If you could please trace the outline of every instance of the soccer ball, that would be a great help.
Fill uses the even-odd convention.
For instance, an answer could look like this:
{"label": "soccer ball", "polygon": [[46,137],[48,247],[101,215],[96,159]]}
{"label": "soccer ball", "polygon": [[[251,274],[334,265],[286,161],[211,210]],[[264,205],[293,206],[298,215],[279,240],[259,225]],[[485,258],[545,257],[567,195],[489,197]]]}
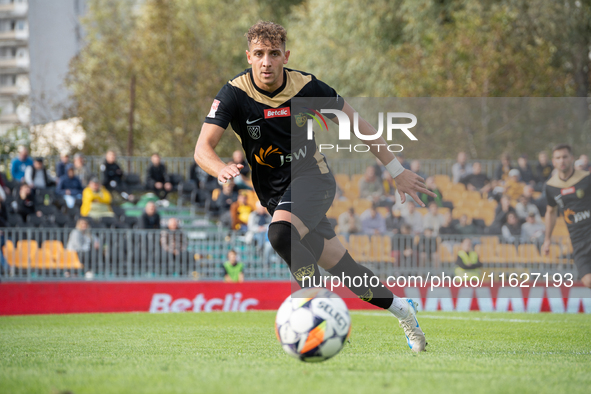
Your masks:
{"label": "soccer ball", "polygon": [[351,322],[348,309],[344,301],[336,294],[323,288],[306,288],[296,292],[285,300],[277,312],[275,325],[277,337],[286,353],[302,361],[311,362],[317,362],[324,361],[336,355],[342,348],[350,333]]}

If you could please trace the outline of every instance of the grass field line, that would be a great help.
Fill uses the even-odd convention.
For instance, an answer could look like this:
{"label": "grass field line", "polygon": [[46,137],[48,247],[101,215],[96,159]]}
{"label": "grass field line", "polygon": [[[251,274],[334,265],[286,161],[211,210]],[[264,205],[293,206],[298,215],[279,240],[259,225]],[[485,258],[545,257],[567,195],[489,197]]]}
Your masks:
{"label": "grass field line", "polygon": [[[563,323],[568,322],[565,320],[540,320],[518,319],[495,318],[481,317],[483,318],[475,317],[447,316],[437,315],[419,314],[416,316],[420,319],[430,319],[453,320],[480,321],[494,321],[501,322],[524,323]],[[350,313],[355,315],[376,316],[391,316],[391,313],[369,312],[359,312],[353,311]]]}

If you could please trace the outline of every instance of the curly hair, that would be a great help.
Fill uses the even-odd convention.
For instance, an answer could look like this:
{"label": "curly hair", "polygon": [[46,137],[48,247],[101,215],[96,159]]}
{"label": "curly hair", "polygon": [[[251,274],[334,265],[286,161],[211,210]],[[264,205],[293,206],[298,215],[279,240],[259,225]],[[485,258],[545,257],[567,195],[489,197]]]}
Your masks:
{"label": "curly hair", "polygon": [[260,42],[264,43],[267,42],[273,45],[282,46],[284,47],[287,40],[287,30],[282,26],[273,22],[260,20],[251,27],[245,35],[248,41],[249,47],[252,42]]}

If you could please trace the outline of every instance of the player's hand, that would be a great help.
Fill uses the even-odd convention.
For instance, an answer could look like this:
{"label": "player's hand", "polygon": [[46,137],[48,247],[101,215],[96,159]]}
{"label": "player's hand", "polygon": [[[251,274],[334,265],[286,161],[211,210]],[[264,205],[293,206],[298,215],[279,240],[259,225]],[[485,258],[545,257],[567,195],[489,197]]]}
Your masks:
{"label": "player's hand", "polygon": [[549,255],[550,248],[551,242],[550,240],[545,240],[541,248],[541,252],[543,256],[545,256]]}
{"label": "player's hand", "polygon": [[421,177],[411,171],[405,169],[402,173],[395,178],[396,186],[400,195],[401,203],[405,203],[406,199],[405,193],[410,195],[421,207],[425,207],[425,205],[420,199],[417,194],[417,193],[421,192],[433,197],[437,197],[436,194],[427,189],[425,184],[425,180]]}
{"label": "player's hand", "polygon": [[218,181],[222,183],[226,183],[228,180],[232,179],[237,176],[240,175],[240,171],[244,166],[241,164],[237,164],[231,163],[222,169],[218,174]]}

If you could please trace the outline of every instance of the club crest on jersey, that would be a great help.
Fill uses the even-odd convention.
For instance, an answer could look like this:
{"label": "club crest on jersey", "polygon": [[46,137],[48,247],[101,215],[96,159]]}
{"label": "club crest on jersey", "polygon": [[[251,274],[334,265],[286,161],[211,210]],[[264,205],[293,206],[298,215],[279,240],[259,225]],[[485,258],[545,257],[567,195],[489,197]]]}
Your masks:
{"label": "club crest on jersey", "polygon": [[580,189],[579,188],[576,192],[576,196],[580,199],[582,199],[583,198],[585,194],[584,190]]}
{"label": "club crest on jersey", "polygon": [[256,125],[258,126],[247,126],[247,130],[249,134],[250,137],[256,140],[257,138],[258,140],[261,136],[260,126]]}
{"label": "club crest on jersey", "polygon": [[296,115],[295,116],[296,125],[299,127],[303,127],[306,124],[307,118],[306,114],[300,113]]}

